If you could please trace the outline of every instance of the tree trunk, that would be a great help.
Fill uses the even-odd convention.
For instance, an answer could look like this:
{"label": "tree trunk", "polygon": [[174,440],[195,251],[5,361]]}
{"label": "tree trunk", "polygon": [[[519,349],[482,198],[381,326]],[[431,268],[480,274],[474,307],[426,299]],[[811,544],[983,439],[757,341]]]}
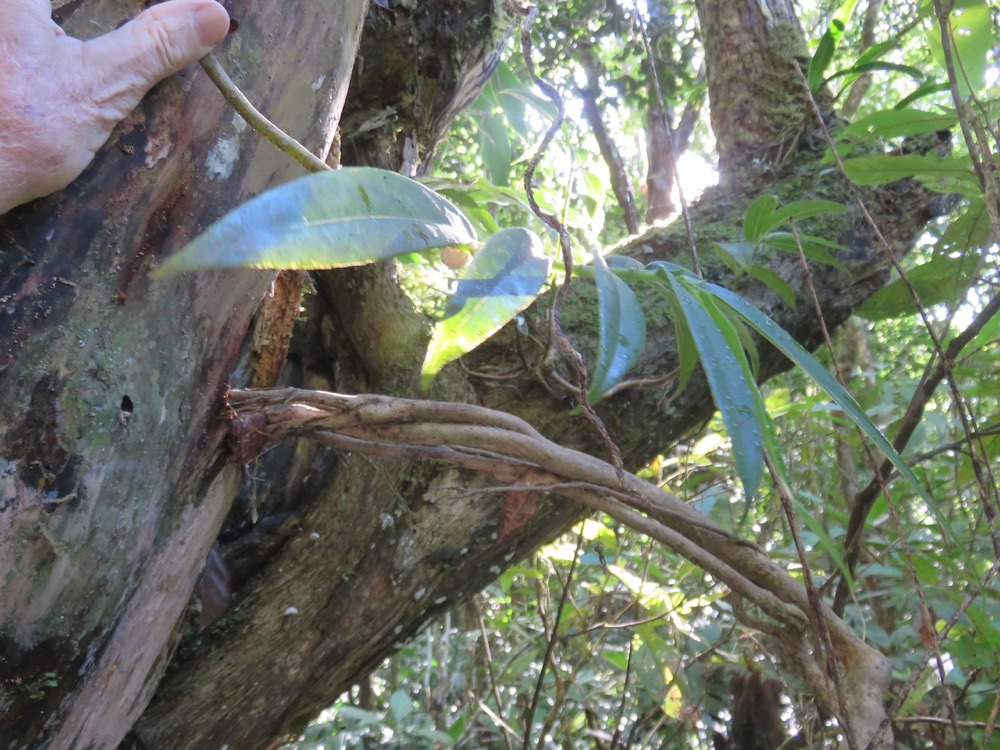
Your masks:
{"label": "tree trunk", "polygon": [[[0,671],[5,709],[0,728],[9,748],[114,747],[134,722],[149,748],[263,748],[301,727],[435,615],[488,583],[506,566],[571,525],[583,512],[567,499],[529,500],[521,493],[497,491],[492,478],[403,458],[374,459],[290,441],[246,468],[225,450],[224,384],[252,381],[239,363],[251,318],[273,275],[254,272],[200,274],[154,285],[145,276],[152,259],[175,248],[232,205],[297,173],[297,167],[243,128],[199,70],[191,70],[161,86],[114,136],[85,177],[63,193],[5,216],[0,270],[5,409],[0,414],[0,563],[10,572],[0,585]],[[514,21],[501,2],[451,0],[414,9],[371,7],[342,137],[345,161],[418,171],[453,117],[474,96]],[[749,12],[733,0],[704,0],[701,6],[713,117],[727,174],[741,180],[717,189],[692,209],[696,235],[702,242],[735,236],[747,201],[766,188],[790,201],[812,190],[828,198],[844,195],[834,176],[819,185],[811,166],[808,109],[791,67],[798,48],[774,43],[799,33],[790,12]],[[319,153],[329,146],[350,75],[365,3],[247,1],[228,6],[241,25],[221,57],[242,88],[266,114]],[[299,323],[281,383],[344,392],[414,395],[427,326],[399,289],[391,263],[317,275],[306,322]],[[527,369],[504,382],[478,376],[511,368],[514,332],[506,332],[467,358],[468,371],[446,368],[431,395],[436,399],[477,403],[521,415],[554,441],[603,455],[601,439]],[[710,416],[713,407],[705,383],[697,380],[672,400],[671,386],[621,392],[599,408],[628,465],[638,466]],[[887,259],[851,216],[823,231],[850,246],[849,274],[813,269],[828,327],[837,325],[884,281]],[[237,500],[218,541],[231,571],[233,605],[202,633],[183,612],[235,494]],[[941,207],[917,186],[905,182],[871,204],[894,248],[903,249]],[[778,259],[772,265],[800,293],[797,309],[784,308],[769,290],[744,284],[737,289],[809,346],[819,341],[819,327],[796,259]],[[651,309],[649,342],[637,376],[663,375],[677,365],[670,321]],[[644,261],[688,257],[682,228],[657,229],[620,249]],[[563,325],[586,357],[594,350],[593,297],[579,284],[564,312]],[[141,5],[92,0],[66,30],[110,28]],[[788,367],[772,349],[762,349],[762,378]],[[745,75],[781,78],[747,100]],[[182,628],[186,633],[154,699],[150,702]],[[742,128],[726,104],[739,101]],[[795,129],[787,130],[789,107],[798,112]],[[527,316],[540,329],[546,324],[541,313]]]}
{"label": "tree trunk", "polygon": [[[301,169],[244,127],[200,69],[193,68],[160,85],[116,132],[83,178],[58,195],[12,212],[2,219],[0,274],[3,409],[0,413],[0,569],[7,571],[0,585],[0,733],[5,748],[114,748],[145,708],[166,665],[170,641],[239,482],[242,470],[224,458],[225,421],[219,419],[223,396],[253,314],[274,275],[250,272],[188,276],[169,283],[149,283],[147,269],[227,210],[268,187],[297,176]],[[365,6],[361,0],[340,3],[263,1],[229,3],[240,30],[219,51],[225,65],[258,107],[319,153],[329,147],[349,80]],[[109,30],[141,10],[142,2],[95,1],[63,7],[67,32],[81,37]],[[277,26],[295,30],[294,41],[273,44]]]}

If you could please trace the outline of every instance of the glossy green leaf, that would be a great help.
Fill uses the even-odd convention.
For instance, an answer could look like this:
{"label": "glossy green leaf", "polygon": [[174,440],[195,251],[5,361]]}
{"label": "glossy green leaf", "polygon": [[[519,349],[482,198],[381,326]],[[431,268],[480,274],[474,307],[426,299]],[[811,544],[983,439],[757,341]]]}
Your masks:
{"label": "glossy green leaf", "polygon": [[236,267],[317,269],[360,265],[410,252],[449,245],[474,243],[477,237],[470,223],[452,204],[418,183],[393,172],[368,168],[352,168],[309,175],[262,194],[233,210],[150,273],[155,278],[163,278],[188,271]]}
{"label": "glossy green leaf", "polygon": [[919,178],[930,188],[939,192],[961,192],[965,194],[975,195],[981,192],[972,170],[968,157],[944,157],[909,154],[911,155],[862,157],[844,160],[844,167],[848,177],[858,185],[877,185],[909,177]]}
{"label": "glossy green leaf", "polygon": [[763,458],[764,436],[758,413],[755,395],[756,385],[750,377],[748,365],[737,335],[728,321],[709,298],[696,294],[681,277],[674,274],[664,274],[675,294],[699,353],[702,366],[716,405],[721,413],[732,443],[735,462],[747,498],[753,497],[758,490],[763,473]]}
{"label": "glossy green leaf", "polygon": [[[924,307],[946,302],[955,303],[963,296],[979,264],[978,256],[971,254],[959,257],[938,257],[907,272],[907,278]],[[858,316],[870,320],[880,320],[914,314],[917,310],[910,289],[902,279],[897,279],[876,292],[855,311]]]}
{"label": "glossy green leaf", "polygon": [[722,260],[726,263],[729,268],[735,272],[744,272],[753,264],[754,252],[757,246],[752,242],[718,242],[712,244],[712,248],[718,252]]}
{"label": "glossy green leaf", "polygon": [[688,326],[684,324],[685,318],[683,311],[671,286],[665,282],[666,275],[661,275],[662,282],[659,280],[651,285],[661,296],[670,309],[670,317],[674,324],[679,362],[677,386],[671,397],[676,397],[686,386],[697,367],[699,359],[698,350]]}
{"label": "glossy green leaf", "polygon": [[902,73],[918,81],[923,81],[925,77],[921,70],[913,66],[883,61],[876,61],[865,63],[859,63],[851,67],[833,73],[827,80],[831,81],[838,78],[849,78],[848,83],[868,72],[879,71],[884,72],[888,71]]}
{"label": "glossy green leaf", "polygon": [[763,244],[767,247],[797,254],[800,243],[804,254],[809,259],[829,265],[842,270],[847,268],[823,247],[827,247],[837,250],[847,250],[844,246],[816,236],[799,233],[797,242],[795,235],[789,232],[772,232],[764,239]]}
{"label": "glossy green leaf", "polygon": [[807,351],[784,330],[759,310],[738,295],[722,287],[712,284],[705,284],[706,291],[734,309],[746,322],[816,381],[830,397],[877,446],[921,498],[936,521],[958,547],[958,538],[947,518],[904,460],[882,433],[871,421],[856,401],[830,373]]}
{"label": "glossy green leaf", "polygon": [[774,210],[763,228],[763,233],[769,232],[791,220],[801,220],[820,215],[843,213],[847,210],[845,206],[836,202],[824,200],[803,200],[789,203]]}
{"label": "glossy green leaf", "polygon": [[985,201],[981,198],[975,198],[970,201],[964,212],[951,222],[940,239],[935,249],[935,253],[960,251],[964,252],[984,245],[988,240],[990,228],[990,220]]}
{"label": "glossy green leaf", "polygon": [[931,81],[922,85],[908,95],[901,99],[893,108],[898,110],[908,107],[913,103],[919,100],[941,92],[948,91],[950,87],[947,83],[943,83],[935,81]]}
{"label": "glossy green leaf", "polygon": [[748,269],[748,275],[753,278],[765,284],[775,292],[787,306],[794,308],[796,301],[796,296],[793,288],[774,271],[764,266],[759,265],[755,265]]}
{"label": "glossy green leaf", "polygon": [[778,199],[772,195],[762,195],[753,201],[747,209],[744,220],[744,234],[747,242],[757,242],[767,231],[772,216],[778,205]]}
{"label": "glossy green leaf", "polygon": [[[993,45],[993,22],[989,5],[981,0],[969,0],[956,4],[949,17],[950,37],[953,53],[959,91],[963,98],[984,88],[989,59]],[[927,37],[932,55],[945,72],[947,68],[939,24],[934,24]]]}
{"label": "glossy green leaf", "polygon": [[500,187],[508,187],[510,183],[509,179],[511,166],[511,146],[504,123],[499,118],[485,117],[479,121],[479,133],[481,154],[491,182]]}
{"label": "glossy green leaf", "polygon": [[930,112],[914,109],[895,109],[876,112],[854,122],[842,131],[841,137],[869,139],[876,138],[891,138],[911,136],[953,128],[958,121],[955,115]]}
{"label": "glossy green leaf", "polygon": [[819,91],[824,81],[824,74],[833,59],[837,41],[843,30],[842,25],[836,34],[832,23],[820,40],[815,53],[811,59],[808,69],[807,78],[810,90],[814,93]]}
{"label": "glossy green leaf", "polygon": [[598,295],[599,327],[598,359],[591,377],[591,385],[587,395],[588,401],[592,403],[599,401],[608,390],[622,379],[638,360],[645,346],[646,334],[645,314],[634,293],[627,283],[610,271],[604,258],[595,250],[594,259],[595,279]]}
{"label": "glossy green leaf", "polygon": [[540,237],[524,228],[509,228],[491,236],[478,252],[459,280],[455,293],[448,299],[443,317],[435,326],[422,369],[422,387],[426,389],[443,366],[470,351],[485,341],[535,300],[546,282],[551,266],[551,260],[544,256]]}

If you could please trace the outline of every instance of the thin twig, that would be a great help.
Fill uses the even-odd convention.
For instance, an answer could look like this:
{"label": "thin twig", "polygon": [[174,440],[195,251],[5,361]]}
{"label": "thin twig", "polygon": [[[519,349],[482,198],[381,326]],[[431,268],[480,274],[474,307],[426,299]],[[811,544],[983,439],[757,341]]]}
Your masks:
{"label": "thin twig", "polygon": [[[551,661],[557,640],[559,627],[568,597],[570,588],[583,544],[583,534],[578,534],[577,544],[560,597],[559,602],[549,636],[530,705],[526,715],[523,750],[529,750],[531,726],[540,697],[544,681],[546,669]],[[541,732],[539,738],[539,747],[545,740],[545,732]]]}
{"label": "thin twig", "polygon": [[486,658],[486,664],[491,687],[497,706],[497,715],[500,725],[503,730],[503,738],[507,750],[514,750],[509,735],[513,732],[504,716],[504,707],[495,673],[488,635],[481,608],[474,598],[474,606]]}
{"label": "thin twig", "polygon": [[332,169],[295,139],[284,132],[260,113],[239,89],[226,72],[214,53],[210,53],[201,59],[200,64],[227,101],[253,129],[259,135],[295,160],[310,172],[328,171]]}

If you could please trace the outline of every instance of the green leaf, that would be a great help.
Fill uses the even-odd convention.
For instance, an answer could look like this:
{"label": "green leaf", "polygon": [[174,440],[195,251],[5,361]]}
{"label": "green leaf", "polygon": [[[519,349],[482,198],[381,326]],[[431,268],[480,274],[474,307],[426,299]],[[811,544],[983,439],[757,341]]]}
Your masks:
{"label": "green leaf", "polygon": [[484,117],[479,122],[479,133],[481,154],[491,182],[495,185],[501,187],[509,187],[509,180],[511,165],[511,147],[505,126],[498,118]]}
{"label": "green leaf", "polygon": [[[978,257],[974,253],[959,257],[939,257],[916,267],[907,272],[907,278],[925,307],[945,302],[955,303],[964,295],[979,263]],[[855,311],[857,315],[868,320],[879,320],[915,314],[917,310],[911,293],[903,279],[897,279],[876,292]]]}
{"label": "green leaf", "polygon": [[[676,295],[671,287],[664,283],[651,283],[652,288],[658,292],[670,308],[670,317],[674,322],[679,362],[678,373],[678,383],[672,397],[676,397],[686,386],[697,367],[699,358],[697,347],[688,326],[684,325],[685,316],[681,308]],[[665,269],[661,274],[664,279],[669,272]]]}
{"label": "green leaf", "polygon": [[755,307],[731,291],[713,284],[705,284],[706,291],[719,299],[736,311],[746,322],[816,381],[830,397],[878,447],[924,502],[931,514],[957,548],[961,548],[958,537],[938,505],[919,481],[911,469],[882,433],[870,420],[855,400],[831,374],[807,351],[784,330]]}
{"label": "green leaf", "polygon": [[810,62],[808,73],[808,81],[810,89],[814,93],[818,91],[823,83],[823,74],[832,60],[836,47],[844,33],[848,21],[853,13],[857,0],[845,0],[833,15],[829,26],[821,39],[816,52]]}
{"label": "green leaf", "polygon": [[721,258],[733,272],[745,272],[749,267],[753,265],[753,258],[756,245],[752,242],[715,242],[710,246],[719,252]]}
{"label": "green leaf", "polygon": [[800,220],[820,215],[842,213],[848,210],[843,204],[825,200],[807,200],[793,202],[775,209],[763,229],[762,235],[791,220]]}
{"label": "green leaf", "polygon": [[837,42],[843,31],[843,24],[836,31],[832,23],[821,39],[813,56],[810,61],[807,76],[810,91],[816,94],[822,86],[824,81],[823,75],[833,58]]}
{"label": "green leaf", "polygon": [[793,288],[774,271],[764,266],[759,265],[755,265],[748,269],[748,275],[753,278],[765,284],[777,294],[787,306],[794,309],[796,301],[796,296]]}
{"label": "green leaf", "polygon": [[389,707],[394,721],[398,723],[406,718],[413,710],[413,702],[408,692],[404,690],[399,690],[391,694],[389,701]]}
{"label": "green leaf", "polygon": [[940,83],[935,81],[931,81],[919,87],[899,101],[893,108],[899,110],[908,107],[914,102],[940,92],[948,91],[950,87],[947,83]]}
{"label": "green leaf", "polygon": [[982,192],[971,169],[968,156],[950,157],[911,155],[861,157],[844,160],[844,165],[848,178],[859,185],[876,185],[894,181],[909,177],[916,177],[925,183],[929,188],[943,193],[954,192],[975,195]]}
{"label": "green leaf", "polygon": [[646,267],[640,262],[628,256],[620,255],[610,255],[605,257],[606,263],[610,269],[633,270],[641,270]]}
{"label": "green leaf", "polygon": [[645,314],[634,293],[627,283],[610,271],[603,257],[595,250],[594,255],[595,279],[598,293],[599,327],[599,339],[598,360],[593,373],[587,397],[590,403],[595,403],[633,367],[645,347],[646,331]]}
{"label": "green leaf", "polygon": [[823,499],[802,490],[797,492],[793,491],[791,483],[786,473],[784,479],[786,483],[786,489],[796,504],[799,516],[804,522],[806,526],[819,540],[818,546],[830,557],[846,581],[853,587],[853,580],[848,567],[841,554],[841,547],[831,539],[822,520],[815,517],[807,505],[802,502],[802,498],[808,498],[818,507],[822,507],[827,503]]}
{"label": "green leaf", "polygon": [[902,64],[883,61],[875,61],[864,63],[858,63],[851,67],[837,71],[829,76],[828,81],[838,78],[852,76],[856,78],[867,72],[876,71],[893,71],[903,73],[918,81],[923,81],[925,77],[923,72],[916,67]]}
{"label": "green leaf", "polygon": [[444,316],[435,326],[422,369],[422,387],[426,389],[443,366],[470,351],[485,341],[536,299],[547,279],[552,261],[543,255],[541,239],[534,233],[524,228],[508,228],[490,237],[476,255],[458,283],[456,291],[446,304]]}
{"label": "green leaf", "polygon": [[764,238],[763,244],[767,247],[797,254],[799,245],[801,242],[803,252],[808,259],[830,265],[841,270],[846,270],[845,266],[831,254],[822,248],[823,246],[843,251],[848,249],[842,245],[811,235],[799,233],[797,243],[794,235],[789,232],[772,232]]}
{"label": "green leaf", "polygon": [[944,114],[928,112],[916,109],[892,109],[894,110],[879,111],[852,123],[841,133],[842,137],[870,139],[879,138],[892,138],[918,135],[953,128],[957,122],[957,117],[953,114]]}
{"label": "green leaf", "polygon": [[[981,0],[972,0],[956,4],[949,17],[950,39],[954,55],[958,58],[954,62],[960,94],[963,98],[981,90],[985,87],[989,56],[993,45],[992,35],[993,25],[989,6]],[[933,56],[943,70],[947,69],[942,43],[940,25],[935,23],[928,33],[927,40]]]}
{"label": "green leaf", "polygon": [[[764,435],[758,416],[755,397],[756,385],[749,376],[749,368],[736,332],[708,296],[693,292],[682,277],[674,274],[664,274],[678,300],[689,330],[698,349],[702,366],[716,405],[721,413],[732,443],[735,462],[747,498],[753,497],[758,490],[763,472],[763,457]],[[675,321],[679,327],[682,321]]]}
{"label": "green leaf", "polygon": [[935,253],[954,251],[962,252],[980,247],[986,243],[989,237],[990,225],[989,213],[986,209],[985,201],[981,198],[973,198],[963,213],[950,223],[935,248]]}
{"label": "green leaf", "polygon": [[744,231],[745,239],[749,242],[757,242],[768,230],[767,228],[774,211],[778,205],[778,198],[772,195],[762,195],[752,202],[747,209],[744,220]]}
{"label": "green leaf", "polygon": [[230,212],[151,272],[153,278],[164,278],[188,271],[233,267],[318,269],[360,265],[418,250],[473,243],[478,238],[471,224],[452,204],[420,184],[391,171],[368,168],[352,168],[308,175],[258,196]]}

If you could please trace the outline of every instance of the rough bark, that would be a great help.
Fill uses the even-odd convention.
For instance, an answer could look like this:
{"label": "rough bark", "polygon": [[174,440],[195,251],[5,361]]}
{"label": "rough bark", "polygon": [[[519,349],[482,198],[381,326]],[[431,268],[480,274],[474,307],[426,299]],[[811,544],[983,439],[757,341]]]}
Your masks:
{"label": "rough bark", "polygon": [[[11,705],[0,726],[9,747],[69,747],[72,730],[77,746],[112,747],[145,705],[158,680],[196,574],[222,522],[243,467],[223,451],[220,391],[238,358],[251,315],[271,279],[253,274],[205,274],[162,286],[144,280],[150,256],[175,246],[235,202],[296,170],[242,130],[199,73],[166,84],[116,136],[92,170],[68,192],[5,218],[0,295],[16,309],[0,322],[12,358],[3,374],[5,395],[0,555],[10,574],[1,583],[4,698]],[[291,441],[252,464],[220,540],[232,573],[234,605],[204,633],[188,627],[170,672],[136,728],[149,748],[262,748],[301,725],[378,663],[428,618],[488,583],[507,565],[579,518],[581,507],[557,498],[531,504],[519,493],[497,492],[492,478],[403,458],[376,459]],[[497,3],[455,0],[415,10],[372,8],[343,141],[345,162],[389,165],[411,172],[427,159],[453,114],[474,91],[512,20]],[[730,45],[768,44],[772,14],[755,14],[745,28],[715,22],[739,17],[738,3],[705,0],[703,11],[711,93],[723,154],[735,165],[743,150],[759,159],[738,162],[746,181],[715,190],[692,211],[700,243],[735,235],[747,198],[765,187],[784,197],[841,196],[837,183],[813,184],[807,138],[778,139],[788,115],[765,87],[750,101],[741,96],[756,63],[785,73],[777,94],[795,102],[804,129],[807,107],[792,84],[789,53],[734,59],[718,36],[740,34]],[[317,275],[307,323],[301,323],[281,381],[308,388],[412,395],[427,326],[401,293],[390,265]],[[249,2],[229,7],[243,23],[225,62],[261,109],[316,149],[326,145],[352,56],[360,4]],[[525,370],[501,381],[477,377],[516,365],[512,331],[468,357],[468,370],[446,369],[433,397],[479,403],[521,415],[556,442],[602,454],[601,441],[558,394]],[[635,467],[705,419],[713,410],[705,384],[695,381],[678,397],[666,387],[624,391],[600,410],[629,465]],[[823,230],[850,246],[848,274],[816,270],[827,325],[835,325],[882,283],[886,260],[854,217]],[[938,207],[915,185],[904,184],[871,196],[884,232],[901,251]],[[738,289],[810,346],[819,340],[818,324],[804,292],[796,310],[784,309],[765,288]],[[651,335],[638,375],[662,375],[676,364],[670,322],[651,307]],[[683,231],[663,227],[620,249],[644,260],[686,257]],[[582,286],[565,310],[564,325],[585,353],[593,346],[592,303]],[[143,163],[153,132],[174,146],[161,162]],[[113,25],[130,10],[95,1],[92,17]],[[775,258],[773,267],[803,293],[797,260]],[[788,366],[774,351],[761,352],[764,378]],[[227,142],[239,158],[207,162],[209,152],[224,156]],[[866,666],[870,687],[881,680],[877,663]],[[737,133],[737,116],[762,126]],[[878,699],[865,694],[862,709],[882,709]],[[278,26],[300,29],[292,38],[273,33]],[[727,101],[740,101],[741,113],[725,115]],[[45,676],[55,671],[60,685],[47,687]],[[251,530],[252,505],[261,519]]]}
{"label": "rough bark", "polygon": [[[201,71],[194,67],[161,85],[117,130],[85,176],[65,191],[2,217],[0,275],[3,409],[0,413],[0,603],[0,734],[5,748],[115,747],[143,710],[162,674],[172,635],[240,480],[240,469],[222,458],[226,424],[218,419],[222,396],[254,312],[273,279],[268,273],[205,274],[152,285],[147,276],[148,267],[240,201],[300,173],[298,167],[245,129]],[[260,108],[318,152],[329,146],[350,75],[364,2],[337,3],[232,2],[228,8],[241,27],[220,51],[227,68]],[[142,9],[142,2],[95,1],[62,7],[66,31],[84,38],[110,29]],[[278,25],[297,29],[293,43],[272,44]]]}

